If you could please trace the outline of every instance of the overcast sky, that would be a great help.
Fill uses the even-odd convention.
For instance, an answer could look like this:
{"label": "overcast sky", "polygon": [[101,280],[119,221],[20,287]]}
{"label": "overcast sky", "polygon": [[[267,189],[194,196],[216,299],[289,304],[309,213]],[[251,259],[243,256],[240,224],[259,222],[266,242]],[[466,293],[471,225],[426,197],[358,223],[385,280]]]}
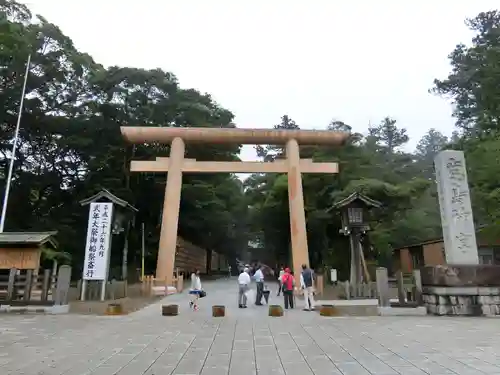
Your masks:
{"label": "overcast sky", "polygon": [[[369,122],[378,123],[385,115],[395,118],[400,126],[407,128],[412,139],[409,147],[413,148],[420,137],[431,127],[450,135],[454,124],[449,103],[428,93],[434,78],[446,76],[450,69],[447,56],[458,42],[470,42],[471,35],[463,23],[465,18],[498,7],[498,0],[441,0],[437,1],[301,0],[147,0],[135,1],[101,0],[72,1],[64,0],[31,0],[28,4],[32,10],[58,25],[74,42],[78,49],[88,53],[105,66],[115,65],[163,69],[175,73],[182,86],[210,93],[217,102],[234,112],[238,127],[271,127],[279,122],[281,116],[286,113],[304,129],[325,128],[332,119],[342,120],[358,131],[365,131]],[[244,152],[243,159],[252,159],[254,154],[250,146]]]}

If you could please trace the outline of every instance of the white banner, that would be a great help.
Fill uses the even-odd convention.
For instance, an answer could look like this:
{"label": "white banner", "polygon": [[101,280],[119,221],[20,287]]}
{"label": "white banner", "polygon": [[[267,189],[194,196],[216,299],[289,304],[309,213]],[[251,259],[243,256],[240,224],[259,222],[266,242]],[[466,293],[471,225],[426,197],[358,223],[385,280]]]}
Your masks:
{"label": "white banner", "polygon": [[107,273],[112,223],[113,203],[91,203],[90,205],[87,236],[85,252],[85,258],[83,272],[83,280],[105,280]]}

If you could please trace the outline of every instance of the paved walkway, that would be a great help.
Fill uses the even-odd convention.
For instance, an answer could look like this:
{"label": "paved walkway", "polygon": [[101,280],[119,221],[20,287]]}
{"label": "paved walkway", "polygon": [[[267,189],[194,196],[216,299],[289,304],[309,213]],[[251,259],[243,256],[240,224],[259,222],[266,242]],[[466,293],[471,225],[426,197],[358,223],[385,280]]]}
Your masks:
{"label": "paved walkway", "polygon": [[[390,375],[456,374],[465,375],[500,374],[500,320],[483,318],[391,317],[353,317],[325,318],[314,312],[292,311],[281,318],[268,318],[266,307],[252,306],[245,310],[236,308],[235,281],[217,281],[205,284],[208,296],[201,300],[201,309],[196,312],[188,311],[186,295],[171,296],[166,300],[180,303],[180,315],[176,317],[161,317],[160,302],[130,315],[121,317],[99,317],[70,315],[56,316],[24,316],[0,315],[0,374],[51,375],[133,375],[202,374],[207,375],[228,374],[249,375],[253,374]],[[226,304],[227,318],[211,318],[212,304]]]}

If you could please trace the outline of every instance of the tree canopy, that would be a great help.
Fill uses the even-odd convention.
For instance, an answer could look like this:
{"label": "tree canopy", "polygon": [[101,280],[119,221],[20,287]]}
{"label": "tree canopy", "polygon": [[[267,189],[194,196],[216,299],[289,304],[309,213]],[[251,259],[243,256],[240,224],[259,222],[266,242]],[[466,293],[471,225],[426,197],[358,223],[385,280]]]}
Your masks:
{"label": "tree canopy", "polygon": [[[123,141],[118,127],[139,125],[181,127],[192,126],[227,128],[236,126],[233,113],[214,101],[210,95],[181,87],[173,72],[116,66],[105,68],[88,55],[79,51],[57,26],[40,16],[34,17],[27,7],[14,1],[2,1],[0,5],[0,155],[1,194],[5,186],[27,57],[32,55],[5,230],[58,230],[61,248],[71,255],[75,268],[82,267],[88,208],[83,208],[77,203],[104,188],[140,209],[134,222],[113,244],[112,267],[121,267],[120,252],[126,237],[129,241],[128,261],[132,265],[140,265],[141,223],[145,223],[147,243],[147,266],[151,271],[155,266],[166,174],[130,174],[129,165],[132,159],[145,160],[168,155],[169,146],[156,144],[127,145]],[[371,230],[366,246],[369,258],[386,265],[394,247],[441,236],[440,218],[434,177],[433,158],[441,150],[448,147],[465,150],[476,223],[490,225],[492,236],[496,235],[500,216],[500,187],[497,181],[500,140],[500,12],[491,10],[466,22],[475,35],[470,45],[459,44],[450,55],[451,71],[448,77],[435,80],[432,92],[452,99],[458,130],[450,139],[432,128],[420,139],[415,152],[408,152],[409,136],[405,126],[389,115],[362,131],[354,133],[343,148],[301,146],[301,156],[319,161],[336,161],[340,167],[339,175],[303,175],[303,182],[310,256],[313,266],[331,265],[346,276],[348,265],[348,244],[340,229],[340,214],[332,208],[334,202],[357,191],[383,203],[369,214]],[[195,244],[234,257],[246,250],[249,241],[256,243],[280,261],[289,263],[290,239],[286,175],[252,175],[243,182],[232,174],[186,174],[183,179],[179,234]],[[240,145],[208,145],[187,145],[186,157],[201,160],[239,160]],[[275,146],[256,147],[258,158],[267,162],[284,157],[284,148]],[[321,126],[331,131],[353,131],[354,126],[337,119]],[[300,125],[285,113],[275,129],[299,129]]]}

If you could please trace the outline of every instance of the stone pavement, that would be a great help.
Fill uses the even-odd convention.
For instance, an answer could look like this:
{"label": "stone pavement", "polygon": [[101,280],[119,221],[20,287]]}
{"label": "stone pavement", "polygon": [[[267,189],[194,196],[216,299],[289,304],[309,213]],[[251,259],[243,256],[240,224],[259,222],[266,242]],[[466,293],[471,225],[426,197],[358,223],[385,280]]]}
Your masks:
{"label": "stone pavement", "polygon": [[[252,306],[242,311],[236,307],[236,281],[206,282],[207,297],[201,300],[201,308],[198,312],[189,311],[186,294],[167,297],[165,303],[180,303],[180,315],[176,317],[161,317],[160,302],[128,316],[116,317],[104,317],[69,315],[54,316],[0,315],[0,375],[20,374],[31,375],[99,375],[232,374],[249,375],[254,374],[391,375],[456,374],[465,375],[500,374],[500,335],[496,335],[500,321],[493,318],[383,317],[349,317],[325,318],[316,313],[297,310],[289,312],[282,318],[267,317],[267,307]],[[227,305],[227,318],[211,318],[211,307],[214,303]],[[273,303],[282,301],[273,296]]]}

